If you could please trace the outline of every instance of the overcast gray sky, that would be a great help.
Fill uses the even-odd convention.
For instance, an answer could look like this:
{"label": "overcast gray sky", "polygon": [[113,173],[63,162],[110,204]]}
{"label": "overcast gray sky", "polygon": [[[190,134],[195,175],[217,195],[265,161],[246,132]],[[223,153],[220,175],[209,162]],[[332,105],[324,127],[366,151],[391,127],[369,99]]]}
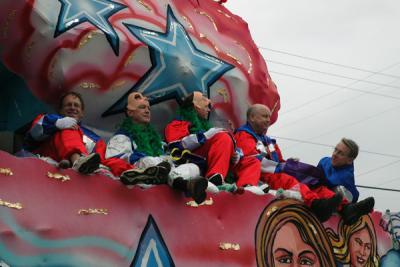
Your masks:
{"label": "overcast gray sky", "polygon": [[[228,0],[227,8],[247,21],[254,40],[266,60],[269,71],[278,88],[281,98],[281,108],[278,120],[269,130],[269,135],[276,136],[285,157],[298,157],[305,162],[316,164],[320,158],[331,153],[337,142],[344,136],[351,138],[359,143],[361,151],[355,163],[356,175],[356,184],[360,185],[395,189],[400,190],[400,21],[400,0],[343,0],[331,1],[309,0],[298,1],[288,0],[271,1],[267,0]],[[361,199],[371,195],[376,198],[376,209],[383,211],[388,208],[392,211],[400,211],[400,192],[392,192],[359,188]]]}

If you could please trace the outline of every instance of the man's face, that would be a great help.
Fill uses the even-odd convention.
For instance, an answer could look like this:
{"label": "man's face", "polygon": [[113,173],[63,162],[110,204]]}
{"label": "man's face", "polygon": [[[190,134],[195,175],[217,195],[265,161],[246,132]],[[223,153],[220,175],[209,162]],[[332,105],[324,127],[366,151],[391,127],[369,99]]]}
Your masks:
{"label": "man's face", "polygon": [[140,124],[147,124],[150,122],[151,118],[150,105],[148,101],[144,99],[138,99],[138,100],[134,109],[128,109],[127,112],[128,116],[133,120],[133,122]]}
{"label": "man's face", "polygon": [[82,104],[79,98],[74,95],[68,95],[63,99],[62,106],[60,112],[61,115],[74,118],[78,121],[82,119],[84,114]]}
{"label": "man's face", "polygon": [[271,114],[270,110],[266,107],[260,107],[262,108],[258,108],[251,116],[250,115],[249,122],[253,129],[257,134],[266,134],[270,123],[270,118]]}
{"label": "man's face", "polygon": [[199,93],[195,93],[194,95],[193,102],[194,107],[196,111],[199,116],[200,117],[204,119],[208,119],[209,111],[210,113],[211,102],[208,98],[204,96]]}
{"label": "man's face", "polygon": [[332,154],[331,163],[333,167],[340,167],[351,164],[353,161],[353,159],[348,156],[350,152],[350,149],[342,142],[341,142],[337,144]]}

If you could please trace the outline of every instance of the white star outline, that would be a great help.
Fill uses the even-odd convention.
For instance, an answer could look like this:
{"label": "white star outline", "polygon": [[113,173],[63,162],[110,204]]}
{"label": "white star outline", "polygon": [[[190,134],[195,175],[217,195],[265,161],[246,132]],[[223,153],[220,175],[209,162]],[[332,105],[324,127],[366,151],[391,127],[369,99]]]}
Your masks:
{"label": "white star outline", "polygon": [[107,33],[105,34],[110,34],[114,35],[115,33],[109,25],[108,21],[104,19],[106,17],[102,14],[106,14],[109,10],[113,10],[115,7],[115,5],[111,3],[107,5],[104,1],[96,0],[91,0],[93,1],[105,6],[107,6],[106,7],[97,12],[95,12],[97,16],[100,20],[99,20],[95,17],[92,16],[87,10],[83,10],[76,14],[77,15],[69,16],[69,15],[72,5],[71,1],[67,0],[62,0],[66,5],[66,9],[63,13],[62,21],[64,21],[64,27],[67,28],[76,26],[80,22],[79,18],[83,15],[93,24],[97,25],[103,31]]}

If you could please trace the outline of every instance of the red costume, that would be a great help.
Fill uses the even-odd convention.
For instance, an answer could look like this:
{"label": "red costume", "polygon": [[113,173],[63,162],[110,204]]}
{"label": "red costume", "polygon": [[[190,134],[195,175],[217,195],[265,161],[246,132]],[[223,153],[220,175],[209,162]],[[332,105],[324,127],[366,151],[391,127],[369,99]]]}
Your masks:
{"label": "red costume", "polygon": [[[334,197],[335,193],[324,186],[320,186],[313,190],[310,190],[307,185],[299,183],[295,178],[285,173],[280,173],[280,162],[284,162],[281,151],[275,140],[265,135],[257,135],[253,130],[249,124],[247,124],[237,129],[234,136],[236,141],[237,148],[242,151],[242,155],[241,159],[235,166],[234,173],[237,178],[237,186],[253,185],[256,186],[260,180],[267,183],[271,189],[276,190],[280,188],[287,190],[294,188],[298,189],[306,205],[310,206],[315,199],[328,199]],[[344,199],[341,205],[347,203]]]}
{"label": "red costume", "polygon": [[168,124],[165,129],[165,139],[167,143],[172,143],[174,142],[179,143],[180,148],[189,150],[192,152],[205,158],[207,162],[207,169],[205,175],[208,178],[215,174],[221,174],[224,178],[227,175],[229,168],[231,157],[234,151],[234,144],[230,135],[221,129],[212,128],[204,133],[200,132],[192,135],[190,131],[191,123],[183,120],[174,120]]}
{"label": "red costume", "polygon": [[58,129],[55,124],[58,119],[63,118],[63,116],[56,114],[41,114],[33,121],[32,126],[28,134],[31,141],[29,150],[36,154],[49,157],[57,161],[70,158],[75,153],[82,155],[87,155],[91,153],[96,153],[100,156],[102,164],[110,168],[114,175],[119,176],[123,171],[134,168],[133,166],[120,159],[115,158],[105,159],[106,144],[97,134],[85,127],[79,124],[79,129]]}

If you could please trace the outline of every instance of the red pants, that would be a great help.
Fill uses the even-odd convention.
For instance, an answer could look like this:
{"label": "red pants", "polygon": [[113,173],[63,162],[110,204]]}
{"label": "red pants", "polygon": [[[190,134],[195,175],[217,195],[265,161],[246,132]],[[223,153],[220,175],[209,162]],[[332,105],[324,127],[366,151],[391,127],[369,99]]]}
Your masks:
{"label": "red pants", "polygon": [[64,159],[70,159],[71,155],[75,153],[87,155],[88,153],[85,146],[83,142],[83,133],[80,129],[78,130],[67,129],[58,131],[41,145],[34,153],[41,154],[39,155],[50,157],[56,161],[60,161]]}
{"label": "red pants", "polygon": [[[320,186],[312,190],[315,193],[320,197],[318,198],[327,199],[332,198],[335,194],[334,192],[327,187],[325,186]],[[348,204],[349,203],[346,198],[342,198],[342,201],[338,208],[338,211],[341,211],[344,205]]]}
{"label": "red pants", "polygon": [[[70,159],[71,155],[75,153],[86,155],[93,151],[88,152],[83,141],[83,133],[81,129],[77,130],[67,129],[58,131],[51,137],[42,144],[34,153],[49,157],[57,161],[60,161],[64,159]],[[95,152],[99,154],[101,159],[101,164],[102,164],[110,168],[112,173],[116,176],[120,176],[122,172],[131,169],[135,167],[129,164],[125,161],[121,159],[117,158],[113,158],[107,159],[104,158],[105,152],[105,143],[101,140],[99,140],[95,148]]]}
{"label": "red pants", "polygon": [[224,132],[220,132],[215,135],[210,139],[205,142],[205,143],[192,152],[206,158],[207,160],[207,170],[205,176],[208,177],[218,173],[225,177],[229,171],[230,161],[233,154],[234,149],[234,145],[232,139],[228,133]]}
{"label": "red pants", "polygon": [[[325,186],[321,186],[311,191],[308,186],[304,184],[299,183],[295,178],[287,174],[283,173],[261,173],[261,162],[255,157],[246,157],[241,159],[234,169],[235,175],[238,179],[237,182],[237,186],[241,186],[250,185],[256,186],[261,178],[262,182],[266,182],[272,190],[276,190],[280,188],[285,190],[289,190],[295,187],[300,193],[302,197],[304,202],[307,206],[311,206],[311,203],[316,199],[328,199],[333,197],[336,194]],[[341,206],[348,201],[343,200]],[[341,208],[339,206],[339,211]]]}
{"label": "red pants", "polygon": [[121,159],[117,158],[110,158],[108,159],[103,159],[101,163],[106,166],[110,168],[113,175],[118,177],[122,174],[121,173],[127,170],[135,168],[134,167],[134,166]]}

